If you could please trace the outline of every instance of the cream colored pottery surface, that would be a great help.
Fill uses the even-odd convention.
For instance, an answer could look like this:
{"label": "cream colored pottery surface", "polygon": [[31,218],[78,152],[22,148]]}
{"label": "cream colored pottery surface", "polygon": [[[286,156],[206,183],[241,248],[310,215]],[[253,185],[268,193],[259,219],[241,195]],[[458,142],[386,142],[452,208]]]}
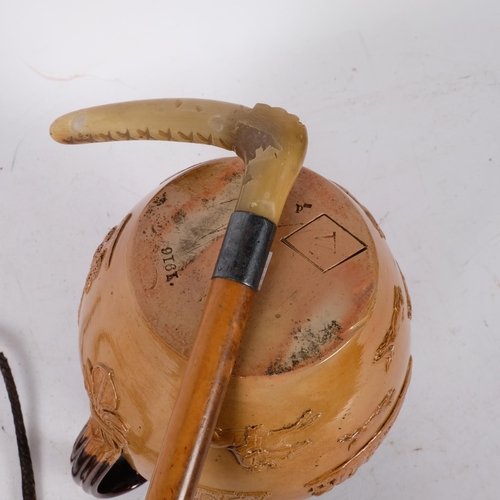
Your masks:
{"label": "cream colored pottery surface", "polygon": [[[230,496],[247,499],[257,496],[281,499],[297,499],[324,493],[354,474],[371,455],[390,428],[402,402],[410,379],[409,330],[412,308],[404,278],[387,247],[384,234],[369,212],[338,186],[305,168],[291,191],[279,224],[266,277],[253,308],[198,490],[198,497],[208,494],[220,499]],[[99,462],[106,453],[122,453],[146,479],[150,477],[174,401],[211,276],[224,229],[236,199],[243,168],[241,160],[227,159],[200,164],[164,183],[135,207],[98,247],[83,291],[79,322],[86,384],[92,404],[92,429],[98,424],[114,444],[103,443],[99,433],[90,435],[84,449],[91,455],[97,448]],[[99,395],[112,383],[113,403]],[[108,373],[107,383],[96,380],[96,369]]]}
{"label": "cream colored pottery surface", "polygon": [[[168,177],[202,161],[221,156],[221,152],[201,146],[144,142],[114,143],[66,148],[50,141],[47,128],[56,117],[71,110],[111,102],[163,97],[200,97],[252,105],[261,101],[298,115],[308,128],[310,141],[305,166],[348,189],[373,214],[404,274],[413,303],[412,336],[413,376],[406,400],[392,429],[371,460],[352,477],[323,495],[325,499],[443,500],[497,499],[500,461],[498,422],[500,407],[498,375],[500,344],[498,201],[500,145],[498,1],[340,2],[148,2],[26,2],[4,2],[0,19],[1,112],[0,137],[0,349],[9,357],[19,390],[32,451],[39,499],[90,499],[71,479],[69,457],[75,438],[90,414],[80,365],[77,318],[79,301],[94,251],[112,227],[120,223],[136,203]],[[21,500],[20,475],[13,424],[5,391],[0,386],[0,498]],[[142,500],[147,492],[142,488],[122,498]],[[293,425],[307,408],[290,417],[276,420]],[[322,416],[309,427],[312,433]]]}

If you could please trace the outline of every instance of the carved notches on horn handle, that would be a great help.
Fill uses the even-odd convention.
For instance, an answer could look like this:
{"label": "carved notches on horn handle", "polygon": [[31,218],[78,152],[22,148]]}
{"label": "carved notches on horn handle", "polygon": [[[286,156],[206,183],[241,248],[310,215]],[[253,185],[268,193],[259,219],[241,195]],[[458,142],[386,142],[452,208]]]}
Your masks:
{"label": "carved notches on horn handle", "polygon": [[130,140],[157,140],[194,143],[217,146],[229,150],[235,150],[231,118],[235,113],[250,110],[242,106],[215,101],[191,99],[156,99],[112,104],[84,109],[66,114],[55,120],[49,131],[53,139],[64,144],[76,144]]}

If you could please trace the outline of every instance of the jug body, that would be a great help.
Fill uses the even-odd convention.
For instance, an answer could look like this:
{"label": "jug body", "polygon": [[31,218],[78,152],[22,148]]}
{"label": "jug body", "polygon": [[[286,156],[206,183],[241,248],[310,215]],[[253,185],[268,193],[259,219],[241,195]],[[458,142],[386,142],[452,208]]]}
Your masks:
{"label": "jug body", "polygon": [[[384,235],[369,212],[344,189],[309,170],[303,168],[289,196],[278,226],[262,287],[256,297],[198,488],[197,499],[300,499],[324,493],[350,476],[371,456],[393,424],[401,406],[411,375],[410,336],[411,303],[403,276],[386,243]],[[109,232],[96,251],[84,287],[79,313],[81,362],[92,413],[73,450],[73,475],[95,496],[108,496],[130,489],[151,477],[184,371],[227,223],[236,203],[244,173],[243,162],[235,157],[197,165],[162,183]]]}

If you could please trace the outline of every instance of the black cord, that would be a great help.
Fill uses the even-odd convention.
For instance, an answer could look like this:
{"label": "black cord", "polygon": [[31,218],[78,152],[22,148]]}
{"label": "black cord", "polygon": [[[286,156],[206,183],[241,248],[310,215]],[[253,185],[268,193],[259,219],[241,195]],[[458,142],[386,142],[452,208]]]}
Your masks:
{"label": "black cord", "polygon": [[0,367],[5,383],[11,406],[15,428],[21,469],[22,481],[23,500],[36,500],[35,482],[30,452],[20,403],[17,391],[9,364],[4,354],[0,351]]}

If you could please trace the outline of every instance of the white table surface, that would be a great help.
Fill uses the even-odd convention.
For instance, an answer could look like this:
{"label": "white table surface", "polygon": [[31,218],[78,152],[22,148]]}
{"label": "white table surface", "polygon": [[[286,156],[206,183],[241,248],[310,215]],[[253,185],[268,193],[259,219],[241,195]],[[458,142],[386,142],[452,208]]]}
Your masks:
{"label": "white table surface", "polygon": [[[63,148],[49,139],[48,128],[54,118],[73,109],[111,102],[159,97],[203,97],[250,105],[261,101],[296,113],[308,127],[310,142],[305,165],[346,187],[374,214],[406,276],[413,302],[412,345],[414,372],[408,396],[396,424],[372,460],[352,478],[322,497],[328,499],[428,499],[499,499],[500,451],[500,106],[500,1],[414,0],[403,2],[384,0],[201,2],[88,0],[84,2],[18,0],[3,3],[0,14],[0,348],[10,359],[21,397],[33,458],[39,499],[91,499],[72,481],[68,459],[74,441],[89,413],[79,364],[76,316],[81,290],[94,250],[104,236],[138,200],[169,175],[195,163],[225,154],[210,147],[160,143],[123,143]],[[0,383],[0,499],[20,499],[20,473],[13,425],[5,389]],[[124,496],[124,500],[144,499],[146,487]]]}

